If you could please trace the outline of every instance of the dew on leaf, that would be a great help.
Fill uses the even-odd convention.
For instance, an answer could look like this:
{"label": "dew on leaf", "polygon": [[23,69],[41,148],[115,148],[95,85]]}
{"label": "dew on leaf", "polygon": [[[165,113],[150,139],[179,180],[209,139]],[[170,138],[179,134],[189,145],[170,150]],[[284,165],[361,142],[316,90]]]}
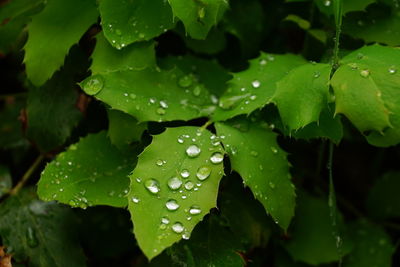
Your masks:
{"label": "dew on leaf", "polygon": [[190,172],[186,169],[182,170],[180,173],[181,177],[186,178],[188,178],[190,176]]}
{"label": "dew on leaf", "polygon": [[191,239],[190,238],[190,234],[186,232],[187,233],[182,234],[182,238],[185,240]]}
{"label": "dew on leaf", "polygon": [[253,80],[255,81],[251,81],[253,82],[251,83],[253,88],[259,88],[261,84],[260,81],[256,80]]}
{"label": "dew on leaf", "polygon": [[140,201],[140,199],[136,197],[132,197],[131,199],[133,203],[139,203]]}
{"label": "dew on leaf", "polygon": [[269,185],[271,189],[274,189],[275,188],[275,184],[273,182],[269,182]]}
{"label": "dew on leaf", "polygon": [[169,224],[170,222],[170,220],[166,217],[162,217],[161,219],[161,223],[164,224]]}
{"label": "dew on leaf", "polygon": [[256,157],[258,157],[258,152],[253,150],[250,152],[251,156]]}
{"label": "dew on leaf", "polygon": [[174,232],[179,234],[183,232],[184,230],[184,225],[183,227],[182,223],[178,222],[175,222],[172,226],[171,228]]}
{"label": "dew on leaf", "polygon": [[137,95],[136,97],[136,94],[132,93],[128,95],[130,96],[129,97],[132,99],[136,99]]}
{"label": "dew on leaf", "polygon": [[218,105],[219,105],[219,107],[226,110],[234,108],[238,103],[249,96],[251,94],[245,94],[243,95],[236,95],[232,96],[222,97],[221,98]]}
{"label": "dew on leaf", "polygon": [[168,105],[166,101],[165,100],[161,100],[159,103],[161,108],[166,109],[168,108]]}
{"label": "dew on leaf", "polygon": [[183,88],[187,88],[191,86],[193,84],[193,80],[192,76],[188,75],[184,75],[186,76],[182,76],[178,81],[178,85]]}
{"label": "dew on leaf", "polygon": [[177,202],[176,200],[172,199],[171,199],[167,201],[165,205],[169,211],[173,211],[177,210],[180,206]]}
{"label": "dew on leaf", "polygon": [[370,71],[367,69],[362,70],[360,71],[360,75],[365,78],[366,78],[370,75]]}
{"label": "dew on leaf", "polygon": [[160,190],[159,184],[157,180],[151,178],[151,179],[146,180],[144,184],[145,188],[151,193],[153,194],[157,194]]}
{"label": "dew on leaf", "polygon": [[200,154],[201,150],[197,145],[191,145],[186,149],[186,153],[189,157],[194,158],[198,156]]}
{"label": "dew on leaf", "polygon": [[223,154],[219,152],[215,152],[215,154],[214,152],[210,158],[210,161],[214,164],[218,164],[222,162],[224,158],[224,155]]}
{"label": "dew on leaf", "polygon": [[159,158],[156,162],[156,165],[159,166],[163,166],[164,165],[164,161],[160,159]]}
{"label": "dew on leaf", "polygon": [[397,70],[395,66],[391,66],[388,70],[389,74],[394,74],[398,71]]}
{"label": "dew on leaf", "polygon": [[89,78],[83,81],[82,85],[84,89],[85,92],[89,95],[95,95],[100,92],[103,88],[104,84],[103,78],[99,75],[94,75]]}
{"label": "dew on leaf", "polygon": [[182,180],[177,177],[173,177],[168,180],[168,187],[172,190],[176,190],[180,188],[182,184]]}
{"label": "dew on leaf", "polygon": [[195,205],[190,207],[189,212],[191,215],[197,215],[201,213],[201,208],[198,206]]}
{"label": "dew on leaf", "polygon": [[201,94],[201,90],[202,90],[200,86],[195,86],[193,90],[194,91],[192,91],[194,96],[199,96]]}
{"label": "dew on leaf", "polygon": [[159,115],[164,115],[166,112],[166,110],[160,107],[161,108],[157,108],[156,113]]}
{"label": "dew on leaf", "polygon": [[277,148],[272,146],[271,149],[271,151],[275,154],[279,153],[278,152],[278,149]]}
{"label": "dew on leaf", "polygon": [[186,190],[192,190],[194,186],[194,183],[190,181],[187,181],[184,186]]}
{"label": "dew on leaf", "polygon": [[203,166],[199,168],[196,173],[196,177],[200,180],[202,181],[207,179],[210,176],[211,172],[211,168],[207,166]]}

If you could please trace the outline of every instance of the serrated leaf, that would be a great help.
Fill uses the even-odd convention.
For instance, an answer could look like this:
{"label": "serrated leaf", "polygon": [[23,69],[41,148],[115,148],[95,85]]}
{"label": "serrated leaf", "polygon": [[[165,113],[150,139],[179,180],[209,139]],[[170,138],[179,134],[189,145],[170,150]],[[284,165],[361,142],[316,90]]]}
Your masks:
{"label": "serrated leaf", "polygon": [[59,0],[49,0],[43,11],[34,17],[28,27],[29,37],[24,49],[25,53],[24,61],[28,78],[35,86],[39,86],[43,84],[63,65],[64,59],[72,45],[78,42],[81,37],[96,20],[98,15],[94,0],[71,0],[67,1]]}
{"label": "serrated leaf", "polygon": [[74,47],[66,60],[64,67],[60,70],[48,81],[42,87],[34,87],[30,88],[28,95],[26,114],[27,114],[28,125],[26,133],[28,138],[32,139],[40,149],[45,152],[49,151],[61,145],[65,142],[79,122],[82,116],[76,105],[78,98],[78,93],[76,83],[76,76],[85,71],[88,65],[84,54],[78,47]]}
{"label": "serrated leaf", "polygon": [[108,109],[107,111],[109,124],[108,135],[111,141],[111,143],[118,147],[122,147],[127,145],[135,141],[140,141],[141,137],[143,133],[146,129],[146,124],[144,123],[139,124],[135,118],[130,115],[120,111],[116,110]]}
{"label": "serrated leaf", "polygon": [[[86,93],[93,95],[98,99],[108,104],[111,108],[123,111],[137,118],[139,122],[148,121],[157,121],[188,120],[207,115],[214,109],[208,92],[202,85],[198,83],[193,75],[186,75],[180,70],[176,68],[169,70],[162,70],[150,68],[140,70],[133,70],[113,72],[101,75],[93,75],[82,82],[81,86]],[[195,94],[197,89],[200,94]]]}
{"label": "serrated leaf", "polygon": [[295,130],[303,127],[314,121],[318,121],[322,109],[327,106],[329,89],[329,84],[331,68],[330,64],[305,64],[293,69],[281,80],[277,84],[277,88],[272,100],[277,106],[284,124],[288,126],[290,130]]}
{"label": "serrated leaf", "polygon": [[337,70],[333,77],[331,82],[336,99],[336,113],[342,113],[362,132],[370,130],[376,131],[368,135],[367,140],[372,144],[378,146],[387,146],[394,145],[400,142],[400,101],[399,92],[400,76],[398,71],[400,58],[400,49],[381,46],[377,45],[367,46],[357,50],[343,58],[341,62],[342,66]]}
{"label": "serrated leaf", "polygon": [[105,131],[95,134],[91,134],[81,140],[77,143],[70,146],[67,151],[60,153],[55,160],[48,164],[42,174],[38,184],[38,194],[41,199],[48,201],[55,200],[73,207],[79,207],[83,208],[94,205],[106,205],[118,207],[123,207],[127,205],[127,201],[125,197],[128,191],[129,183],[128,175],[133,168],[135,163],[136,154],[127,148],[122,151],[113,146],[108,139]]}
{"label": "serrated leaf", "polygon": [[130,44],[138,41],[149,40],[161,34],[174,27],[173,17],[171,8],[165,0],[155,0],[149,1],[145,0],[127,1],[120,1],[116,4],[114,0],[103,0],[99,2],[99,8],[104,34],[107,39],[111,44],[113,46],[120,49]]}
{"label": "serrated leaf", "polygon": [[274,55],[262,53],[259,57],[250,61],[250,65],[248,69],[237,73],[233,73],[233,79],[228,82],[228,89],[221,97],[219,103],[219,107],[215,112],[213,116],[213,121],[219,121],[228,119],[241,114],[249,114],[253,111],[262,107],[269,103],[276,90],[276,82],[285,76],[287,72],[296,67],[305,63],[306,61],[300,57],[291,54],[281,55]]}
{"label": "serrated leaf", "polygon": [[153,137],[153,141],[139,157],[138,163],[131,176],[131,189],[128,195],[128,205],[134,225],[134,232],[139,245],[144,254],[150,259],[161,253],[164,249],[183,238],[187,238],[195,226],[216,204],[219,182],[223,174],[223,150],[220,144],[213,142],[212,134],[206,130],[196,127],[181,127],[177,128],[169,128],[163,133]]}
{"label": "serrated leaf", "polygon": [[226,148],[229,155],[233,170],[237,171],[241,176],[244,182],[252,191],[256,199],[262,203],[265,209],[280,226],[286,230],[294,214],[295,200],[295,194],[294,187],[290,180],[289,163],[287,160],[287,153],[278,146],[276,139],[276,134],[269,129],[261,126],[259,122],[250,122],[238,119],[227,123],[216,123],[215,125],[217,132]]}
{"label": "serrated leaf", "polygon": [[185,264],[188,266],[207,266],[230,267],[238,267],[245,266],[244,260],[243,260],[238,252],[243,250],[240,244],[231,231],[222,225],[220,218],[211,215],[208,219],[202,222],[194,229],[193,233],[188,241],[182,241],[168,249],[164,255],[158,257],[152,261],[150,266],[181,266]]}
{"label": "serrated leaf", "polygon": [[77,234],[75,230],[75,219],[69,209],[58,205],[53,202],[48,203],[37,200],[33,189],[19,191],[18,195],[10,197],[0,205],[0,233],[3,243],[8,249],[12,251],[13,258],[20,262],[29,262],[29,266],[36,267],[55,267],[86,266],[86,260],[77,238]]}
{"label": "serrated leaf", "polygon": [[371,189],[369,193],[366,201],[366,205],[369,215],[375,218],[380,219],[388,219],[393,218],[400,217],[400,206],[397,204],[400,203],[400,197],[398,193],[400,186],[400,172],[388,172],[382,177],[377,180]]}
{"label": "serrated leaf", "polygon": [[104,37],[103,33],[99,33],[96,37],[96,45],[93,53],[91,57],[92,61],[91,68],[92,74],[105,73],[116,71],[132,69],[143,69],[151,66],[155,66],[155,59],[154,42],[141,42],[133,44],[121,50],[114,49]]}
{"label": "serrated leaf", "polygon": [[381,227],[363,220],[359,220],[349,225],[349,232],[354,243],[354,247],[350,254],[343,259],[342,267],[356,267],[371,266],[388,267],[392,266],[392,256],[395,250],[390,237]]}
{"label": "serrated leaf", "polygon": [[338,225],[341,232],[342,243],[341,248],[341,255],[339,255],[336,244],[337,240],[333,235],[333,229],[327,201],[313,197],[305,193],[301,192],[298,197],[297,204],[296,215],[289,231],[290,239],[283,244],[285,248],[295,261],[301,261],[312,265],[316,265],[333,262],[339,260],[342,256],[347,254],[351,249],[352,244],[347,235],[343,230],[345,229],[340,216],[338,219]]}
{"label": "serrated leaf", "polygon": [[168,0],[169,3],[173,11],[174,16],[179,18],[183,23],[187,32],[192,38],[199,39],[205,39],[212,26],[216,25],[229,5],[226,0],[207,0],[197,1],[175,0]]}
{"label": "serrated leaf", "polygon": [[12,181],[9,169],[5,166],[4,165],[0,165],[0,198],[6,194],[11,189],[12,185]]}

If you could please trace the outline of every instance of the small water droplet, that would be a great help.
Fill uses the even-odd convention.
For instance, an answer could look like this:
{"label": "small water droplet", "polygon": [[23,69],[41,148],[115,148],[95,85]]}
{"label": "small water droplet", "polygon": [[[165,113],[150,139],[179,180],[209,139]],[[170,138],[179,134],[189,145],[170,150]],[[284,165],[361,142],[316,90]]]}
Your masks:
{"label": "small water droplet", "polygon": [[210,161],[214,164],[219,164],[223,161],[224,157],[224,155],[223,154],[219,152],[215,152],[215,154],[214,152],[210,158]]}
{"label": "small water droplet", "polygon": [[172,199],[171,199],[167,201],[165,205],[169,211],[173,211],[177,210],[180,206],[177,202],[176,200]]}
{"label": "small water droplet", "polygon": [[164,161],[160,159],[159,158],[156,162],[156,165],[159,166],[163,166],[164,165]]}
{"label": "small water droplet", "polygon": [[137,177],[136,180],[137,183],[141,183],[141,181],[142,181],[140,177]]}
{"label": "small water droplet", "polygon": [[[211,168],[207,166],[203,166],[201,167],[197,170],[196,177],[200,180],[202,181],[207,179],[210,176],[211,172]],[[222,157],[223,159],[223,156]]]}
{"label": "small water droplet", "polygon": [[179,234],[183,232],[184,230],[184,226],[179,222],[175,222],[172,226],[171,228],[174,232]]}
{"label": "small water droplet", "polygon": [[193,83],[193,77],[190,75],[184,75],[186,76],[182,76],[178,81],[178,85],[183,88],[187,88],[191,86]]}
{"label": "small water droplet", "polygon": [[133,203],[137,203],[136,204],[140,202],[140,199],[136,197],[132,197],[131,199]]}
{"label": "small water droplet", "polygon": [[164,224],[169,224],[170,222],[170,220],[166,217],[162,217],[161,219],[161,223]]}
{"label": "small water droplet", "polygon": [[258,152],[253,150],[250,152],[251,156],[256,157],[258,157]]}
{"label": "small water droplet", "polygon": [[259,64],[263,66],[267,64],[267,61],[265,59],[261,59],[259,62]]}
{"label": "small water droplet", "polygon": [[191,215],[197,215],[201,213],[201,208],[198,206],[195,205],[190,207],[189,212]]}
{"label": "small water droplet", "polygon": [[137,95],[136,97],[136,94],[132,93],[128,95],[130,96],[129,97],[132,99],[136,99]]}
{"label": "small water droplet", "polygon": [[168,108],[168,105],[166,101],[165,100],[161,100],[159,103],[161,108],[166,109]]}
{"label": "small water droplet", "polygon": [[278,152],[278,149],[277,148],[272,146],[271,149],[271,151],[275,154],[279,153]]}
{"label": "small water droplet", "polygon": [[194,183],[190,181],[187,181],[184,186],[186,190],[192,190],[194,186]]}
{"label": "small water droplet", "polygon": [[180,188],[182,184],[182,180],[177,177],[173,177],[168,180],[168,187],[173,190],[176,190]]}
{"label": "small water droplet", "polygon": [[324,6],[329,7],[331,4],[331,0],[325,0],[324,2]]}
{"label": "small water droplet", "polygon": [[82,82],[82,85],[85,92],[89,95],[95,95],[101,91],[104,85],[104,83],[103,78],[99,75],[93,75]]}
{"label": "small water droplet", "polygon": [[251,95],[250,98],[250,100],[254,100],[258,97],[255,95]]}
{"label": "small water droplet", "polygon": [[186,149],[186,153],[189,157],[194,158],[198,156],[200,154],[201,150],[197,145],[191,145]]}
{"label": "small water droplet", "polygon": [[395,66],[391,66],[391,68],[390,66],[388,70],[389,74],[394,74],[398,71],[397,70]]}
{"label": "small water droplet", "polygon": [[159,184],[157,180],[151,178],[151,179],[146,180],[144,184],[145,188],[151,193],[153,194],[157,194],[160,190]]}
{"label": "small water droplet", "polygon": [[190,176],[190,172],[186,169],[182,170],[180,174],[182,176],[180,177],[187,178]]}
{"label": "small water droplet", "polygon": [[182,234],[182,238],[185,240],[191,239],[190,238],[190,234],[186,232],[187,233]]}
{"label": "small water droplet", "polygon": [[253,82],[251,83],[253,88],[259,88],[261,84],[260,81],[256,80],[253,80],[255,81],[251,81]]}
{"label": "small water droplet", "polygon": [[162,108],[157,108],[156,111],[157,114],[160,115],[164,115],[166,112],[166,110]]}
{"label": "small water droplet", "polygon": [[138,37],[141,39],[144,39],[145,37],[144,33],[139,33]]}
{"label": "small water droplet", "polygon": [[320,77],[321,73],[319,71],[315,71],[313,77],[316,78]]}
{"label": "small water droplet", "polygon": [[370,71],[367,69],[362,70],[360,71],[360,75],[365,78],[366,78],[370,75]]}
{"label": "small water droplet", "polygon": [[200,86],[195,86],[193,90],[193,95],[195,96],[199,96],[200,95],[202,90]]}
{"label": "small water droplet", "polygon": [[274,189],[275,188],[275,184],[273,182],[269,182],[269,185],[271,189]]}

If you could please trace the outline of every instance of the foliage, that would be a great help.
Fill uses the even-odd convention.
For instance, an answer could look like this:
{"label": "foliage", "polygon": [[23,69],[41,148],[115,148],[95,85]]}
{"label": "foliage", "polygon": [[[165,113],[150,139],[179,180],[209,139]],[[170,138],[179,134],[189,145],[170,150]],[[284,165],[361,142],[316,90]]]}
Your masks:
{"label": "foliage", "polygon": [[397,240],[400,236],[399,216],[400,72],[400,2],[396,0],[273,0],[269,1],[253,0],[100,0],[0,0],[0,71],[3,78],[0,91],[0,266],[33,266],[371,266],[387,267],[400,265]]}

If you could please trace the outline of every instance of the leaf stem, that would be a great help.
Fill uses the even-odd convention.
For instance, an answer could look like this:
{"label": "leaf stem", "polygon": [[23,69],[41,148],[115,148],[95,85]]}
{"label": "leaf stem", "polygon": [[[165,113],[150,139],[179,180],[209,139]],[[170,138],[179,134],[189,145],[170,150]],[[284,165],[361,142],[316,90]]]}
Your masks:
{"label": "leaf stem", "polygon": [[214,122],[210,120],[208,121],[203,125],[201,126],[201,130],[204,130]]}
{"label": "leaf stem", "polygon": [[339,48],[341,31],[342,23],[343,8],[342,7],[342,0],[334,0],[334,12],[336,28],[335,33],[334,46],[332,64],[332,68],[334,72],[339,66]]}
{"label": "leaf stem", "polygon": [[15,187],[10,190],[9,195],[16,195],[19,191],[25,184],[26,183],[43,160],[44,159],[44,155],[42,154],[40,154],[29,168],[25,173],[21,179],[17,184]]}

